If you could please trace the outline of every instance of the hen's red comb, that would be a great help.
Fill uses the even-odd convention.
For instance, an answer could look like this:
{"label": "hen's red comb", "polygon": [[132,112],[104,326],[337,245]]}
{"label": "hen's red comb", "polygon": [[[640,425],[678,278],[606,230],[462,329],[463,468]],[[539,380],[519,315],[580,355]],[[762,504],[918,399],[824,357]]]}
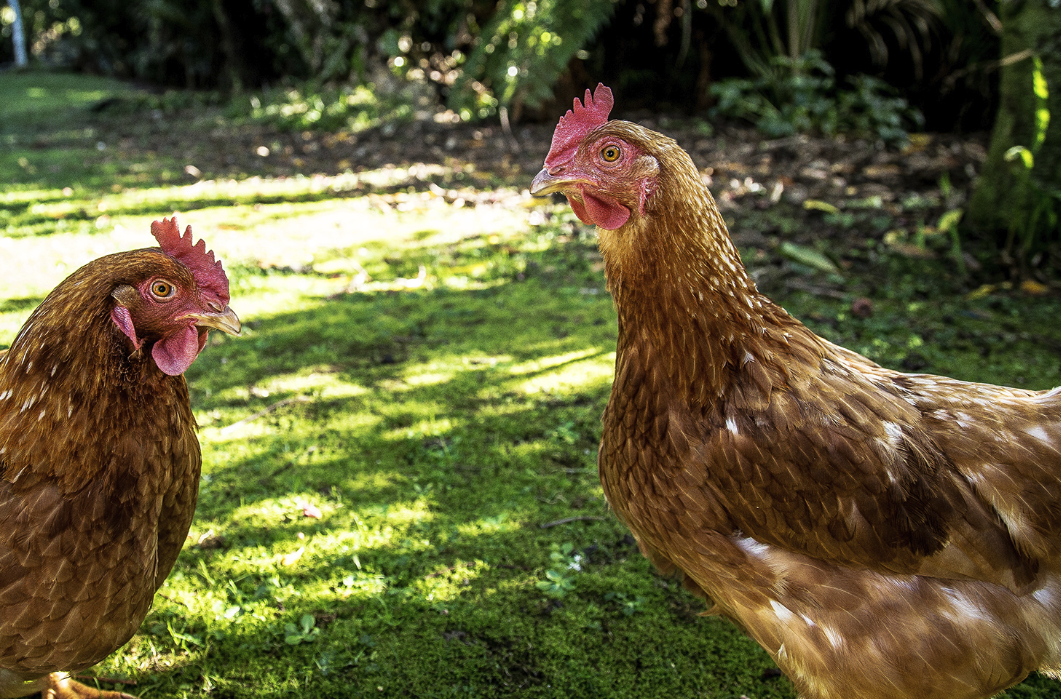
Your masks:
{"label": "hen's red comb", "polygon": [[561,117],[552,138],[551,148],[545,160],[545,167],[550,168],[570,159],[587,133],[608,121],[608,116],[614,103],[612,91],[600,82],[592,94],[587,88],[584,99],[585,107],[576,97],[573,102],[573,108]]}
{"label": "hen's red comb", "polygon": [[152,222],[151,231],[164,253],[184,264],[192,273],[200,288],[214,292],[225,305],[229,302],[229,283],[220,261],[215,261],[213,251],[207,251],[205,241],[201,239],[193,245],[192,227],[188,225],[182,237],[175,217]]}

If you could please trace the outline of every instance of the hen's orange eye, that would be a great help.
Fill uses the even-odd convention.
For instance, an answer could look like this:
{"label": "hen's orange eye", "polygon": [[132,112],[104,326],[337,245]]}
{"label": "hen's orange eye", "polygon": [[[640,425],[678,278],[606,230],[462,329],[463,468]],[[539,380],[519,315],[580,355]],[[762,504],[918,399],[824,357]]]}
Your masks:
{"label": "hen's orange eye", "polygon": [[601,158],[606,162],[614,162],[619,159],[621,152],[620,148],[615,145],[608,145],[603,148],[600,153]]}
{"label": "hen's orange eye", "polygon": [[171,297],[175,291],[175,287],[167,281],[161,280],[155,280],[151,286],[151,292],[156,298],[165,299]]}

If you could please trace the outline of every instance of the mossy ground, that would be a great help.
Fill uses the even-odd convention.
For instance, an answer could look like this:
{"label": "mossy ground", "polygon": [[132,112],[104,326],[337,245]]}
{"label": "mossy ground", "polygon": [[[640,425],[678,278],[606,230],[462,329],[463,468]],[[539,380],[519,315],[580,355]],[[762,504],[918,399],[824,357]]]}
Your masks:
{"label": "mossy ground", "polygon": [[[596,448],[614,360],[615,319],[592,234],[563,205],[528,199],[521,185],[473,177],[459,164],[429,170],[405,167],[281,179],[232,176],[186,183],[177,157],[126,158],[114,134],[134,133],[149,111],[106,116],[88,108],[131,87],[90,78],[33,73],[0,75],[0,256],[0,347],[7,346],[32,308],[75,266],[105,253],[151,244],[149,223],[175,211],[220,255],[232,281],[232,305],[246,324],[242,338],[218,335],[188,373],[205,458],[201,497],[190,540],[137,637],[92,672],[144,697],[631,697],[792,698],[791,686],[762,651],[727,622],[698,616],[704,604],[653,571],[604,502],[595,467]],[[820,273],[777,259],[772,249],[744,249],[749,266],[773,263],[784,272],[763,288],[825,336],[889,365],[1035,389],[1060,384],[1058,298],[997,288],[970,295],[969,282],[946,263],[905,258],[869,243],[841,251],[850,263],[842,293],[822,296],[777,282],[790,274],[813,282]],[[173,121],[190,143],[205,129],[228,129],[222,117],[189,110]],[[1034,677],[1008,696],[1061,696],[1055,683]],[[853,298],[872,297],[872,315],[852,313]],[[455,186],[474,190],[459,204],[441,192]],[[760,220],[736,218],[734,230]]]}

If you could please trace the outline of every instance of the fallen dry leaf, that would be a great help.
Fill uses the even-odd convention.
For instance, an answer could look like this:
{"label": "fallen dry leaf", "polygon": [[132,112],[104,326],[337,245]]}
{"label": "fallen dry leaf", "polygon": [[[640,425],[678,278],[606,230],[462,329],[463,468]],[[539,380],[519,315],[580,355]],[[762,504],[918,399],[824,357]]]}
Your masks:
{"label": "fallen dry leaf", "polygon": [[296,550],[283,556],[281,560],[282,565],[289,566],[299,561],[305,550],[304,546]]}

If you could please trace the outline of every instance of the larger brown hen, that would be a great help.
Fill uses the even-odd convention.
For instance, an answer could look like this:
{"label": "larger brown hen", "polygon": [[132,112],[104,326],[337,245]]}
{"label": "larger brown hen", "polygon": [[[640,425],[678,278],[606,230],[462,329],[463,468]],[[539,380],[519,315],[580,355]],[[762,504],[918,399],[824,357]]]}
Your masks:
{"label": "larger brown hen", "polygon": [[633,123],[609,119],[612,92],[600,86],[560,120],[544,167],[531,184],[533,194],[564,193],[581,221],[595,225],[619,324],[615,379],[604,418],[598,469],[609,503],[659,569],[681,572],[688,587],[714,601],[712,609],[741,625],[775,660],[805,699],[971,699],[991,696],[1037,670],[1057,677],[1061,658],[1061,391],[1036,392],[891,371],[817,336],[756,290],[733,245],[714,201],[692,160],[673,140]]}
{"label": "larger brown hen", "polygon": [[189,530],[196,503],[201,460],[184,372],[204,347],[210,328],[238,335],[241,323],[229,307],[228,277],[201,240],[193,246],[190,226],[182,237],[174,219],[151,225],[160,247],[112,254],[86,264],[61,283],[31,315],[6,353],[0,355],[0,697],[22,697],[39,691],[48,699],[128,696],[87,688],[66,675],[96,664],[130,639],[145,618],[153,598],[173,566]]}

